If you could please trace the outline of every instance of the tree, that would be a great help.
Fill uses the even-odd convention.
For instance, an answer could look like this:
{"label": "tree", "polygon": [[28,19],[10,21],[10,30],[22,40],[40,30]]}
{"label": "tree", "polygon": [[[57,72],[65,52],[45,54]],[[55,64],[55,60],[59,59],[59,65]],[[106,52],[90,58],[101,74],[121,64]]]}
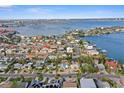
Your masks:
{"label": "tree", "polygon": [[21,59],[20,58],[19,63],[24,65],[26,61],[27,60]]}
{"label": "tree", "polygon": [[41,73],[39,76],[39,80],[42,81],[43,79],[43,75]]}
{"label": "tree", "polygon": [[25,82],[25,79],[23,75],[21,75],[22,82]]}
{"label": "tree", "polygon": [[80,45],[83,45],[84,43],[81,39],[79,42]]}
{"label": "tree", "polygon": [[67,60],[70,65],[72,60],[72,55],[68,55],[66,58],[66,60]]}
{"label": "tree", "polygon": [[14,88],[18,87],[17,81],[15,80],[13,80],[12,83],[12,87]]}
{"label": "tree", "polygon": [[103,54],[99,54],[99,59],[101,64],[102,62],[104,64],[106,60],[106,56]]}
{"label": "tree", "polygon": [[115,82],[110,79],[106,77],[102,78],[101,79],[101,80],[109,83],[111,87],[116,88],[117,86],[117,84]]}
{"label": "tree", "polygon": [[80,87],[80,85],[81,73],[78,73],[77,76],[77,81],[76,79],[77,85],[77,87]]}
{"label": "tree", "polygon": [[81,56],[78,58],[79,62],[84,63],[92,64],[93,60],[93,57],[91,56]]}

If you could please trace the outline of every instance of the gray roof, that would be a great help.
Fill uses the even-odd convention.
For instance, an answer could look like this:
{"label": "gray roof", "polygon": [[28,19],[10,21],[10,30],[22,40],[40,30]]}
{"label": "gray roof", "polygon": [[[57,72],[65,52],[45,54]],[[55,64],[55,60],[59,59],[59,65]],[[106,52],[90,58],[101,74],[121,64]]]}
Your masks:
{"label": "gray roof", "polygon": [[105,66],[102,64],[98,64],[97,67],[98,65],[98,69],[105,69]]}
{"label": "gray roof", "polygon": [[97,88],[95,83],[94,80],[95,79],[89,79],[81,78],[80,83],[81,88]]}

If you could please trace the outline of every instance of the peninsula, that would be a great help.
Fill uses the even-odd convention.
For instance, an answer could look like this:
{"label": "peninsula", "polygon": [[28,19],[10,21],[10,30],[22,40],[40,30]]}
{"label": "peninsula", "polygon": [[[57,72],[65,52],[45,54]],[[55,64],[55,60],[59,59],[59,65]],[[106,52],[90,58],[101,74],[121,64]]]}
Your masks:
{"label": "peninsula", "polygon": [[124,27],[122,26],[114,26],[110,27],[98,27],[86,30],[80,30],[78,29],[71,31],[75,33],[73,34],[77,34],[79,36],[93,36],[100,35],[109,34],[121,32],[124,32]]}

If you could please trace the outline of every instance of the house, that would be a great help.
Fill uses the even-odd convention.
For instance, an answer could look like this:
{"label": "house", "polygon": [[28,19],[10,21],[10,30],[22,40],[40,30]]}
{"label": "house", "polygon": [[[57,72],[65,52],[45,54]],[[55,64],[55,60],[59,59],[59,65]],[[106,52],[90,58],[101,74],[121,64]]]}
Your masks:
{"label": "house", "polygon": [[77,42],[77,43],[81,40],[76,39],[75,42]]}
{"label": "house", "polygon": [[49,55],[48,58],[51,59],[56,59],[58,57],[54,55]]}
{"label": "house", "polygon": [[59,47],[58,50],[59,51],[63,51],[66,50],[62,47]]}
{"label": "house", "polygon": [[7,69],[8,66],[6,65],[0,64],[0,70],[5,71],[3,70]]}
{"label": "house", "polygon": [[23,68],[21,69],[26,68],[30,69],[32,64],[34,63],[29,62],[31,63],[24,64],[22,67]]}
{"label": "house", "polygon": [[22,67],[22,64],[16,63],[15,65],[14,63],[14,68],[19,69]]}
{"label": "house", "polygon": [[72,58],[73,60],[79,58],[81,56],[77,54],[78,55],[72,55]]}
{"label": "house", "polygon": [[62,54],[62,57],[67,57],[67,54]]}
{"label": "house", "polygon": [[6,82],[4,82],[0,83],[0,88],[11,88],[12,86],[12,82],[8,81]]}
{"label": "house", "polygon": [[113,69],[120,67],[119,66],[118,62],[114,61],[106,61],[105,64],[106,64],[108,68]]}
{"label": "house", "polygon": [[80,87],[83,88],[97,88],[96,84],[95,83],[94,79],[90,78],[91,79],[81,78],[80,81]]}
{"label": "house", "polygon": [[36,63],[40,65],[45,63],[45,61],[43,60],[37,60]]}
{"label": "house", "polygon": [[105,70],[105,66],[102,64],[97,64],[97,66],[100,71]]}
{"label": "house", "polygon": [[68,52],[66,53],[73,53],[73,48],[71,47],[67,47],[66,51]]}
{"label": "house", "polygon": [[63,88],[77,88],[77,83],[72,81],[67,81],[63,82]]}
{"label": "house", "polygon": [[1,57],[0,60],[0,62],[4,62],[4,63],[8,61],[8,57]]}
{"label": "house", "polygon": [[61,41],[57,41],[57,44],[60,45],[61,45]]}
{"label": "house", "polygon": [[89,49],[88,51],[87,49],[87,54],[92,55],[98,55],[99,53],[97,50],[93,49]]}
{"label": "house", "polygon": [[103,82],[103,88],[111,88],[109,83],[107,82]]}
{"label": "house", "polygon": [[96,66],[99,62],[99,60],[98,59],[94,59],[94,63]]}
{"label": "house", "polygon": [[87,49],[93,49],[94,47],[92,45],[86,44],[83,46]]}
{"label": "house", "polygon": [[64,63],[60,64],[60,68],[65,69],[66,69],[70,66],[67,65],[69,64]]}
{"label": "house", "polygon": [[70,66],[73,71],[75,71],[79,70],[80,65],[76,63],[72,63],[74,64],[70,64],[72,65]]}

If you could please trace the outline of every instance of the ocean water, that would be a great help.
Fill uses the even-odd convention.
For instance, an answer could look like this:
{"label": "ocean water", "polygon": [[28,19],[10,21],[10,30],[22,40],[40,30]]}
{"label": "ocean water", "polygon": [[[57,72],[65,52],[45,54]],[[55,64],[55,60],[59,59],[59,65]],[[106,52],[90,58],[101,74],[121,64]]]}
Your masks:
{"label": "ocean water", "polygon": [[[51,23],[44,23],[36,25],[33,24],[22,27],[13,28],[22,34],[23,35],[31,36],[40,35],[60,35],[65,33],[65,31],[67,31],[78,28],[79,29],[88,29],[97,27],[101,27],[102,25],[102,27],[115,26],[124,26],[124,21],[104,21],[88,20],[66,20],[62,22],[53,23],[55,22]],[[122,62],[120,63],[124,63],[124,33],[114,33],[114,34],[99,36],[90,37],[82,38],[83,39],[89,40],[90,41],[96,44],[97,46],[97,47],[107,50],[107,55],[111,58],[117,59],[118,60]]]}
{"label": "ocean water", "polygon": [[92,43],[96,44],[97,47],[103,49],[107,50],[107,56],[114,59],[118,60],[122,63],[124,64],[124,33],[112,33],[114,34],[104,35],[98,36],[94,36],[82,38],[83,39],[90,41]]}
{"label": "ocean water", "polygon": [[13,28],[16,30],[21,33],[21,34],[30,36],[35,35],[54,35],[52,34],[57,35],[64,34],[66,30],[67,31],[71,31],[70,30],[78,28],[79,29],[88,29],[96,27],[101,27],[101,26],[105,27],[110,26],[124,26],[124,21],[104,21],[88,20],[66,20],[62,22],[44,23],[36,25],[34,24],[26,25],[28,26]]}

